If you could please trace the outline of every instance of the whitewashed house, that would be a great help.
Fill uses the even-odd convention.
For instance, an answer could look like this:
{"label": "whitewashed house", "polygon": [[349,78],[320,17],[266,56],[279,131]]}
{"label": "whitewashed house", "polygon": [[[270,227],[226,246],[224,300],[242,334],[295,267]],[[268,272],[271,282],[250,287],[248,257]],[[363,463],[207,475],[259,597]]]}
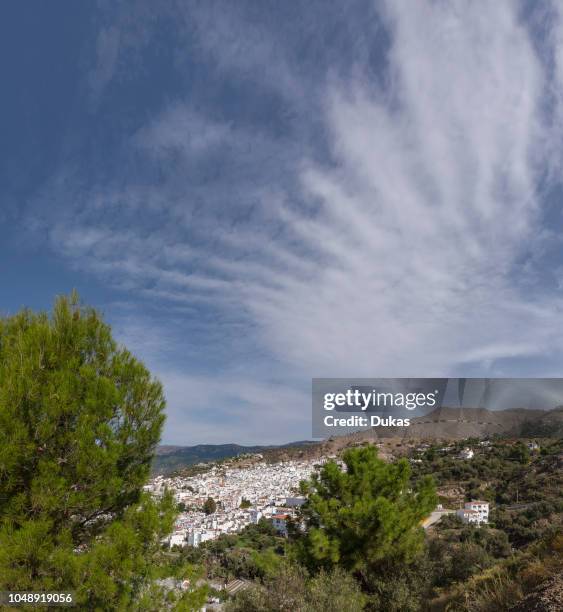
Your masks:
{"label": "whitewashed house", "polygon": [[186,532],[182,530],[177,532],[170,535],[169,543],[170,549],[175,545],[181,546],[185,546],[187,542],[186,541]]}
{"label": "whitewashed house", "polygon": [[200,530],[194,529],[188,536],[188,544],[194,547],[198,547],[201,543],[210,540],[215,539],[215,535],[213,532],[206,530]]}
{"label": "whitewashed house", "polygon": [[470,502],[466,502],[463,509],[459,509],[457,512],[457,516],[459,516],[464,523],[479,525],[483,523],[488,523],[489,517],[489,502],[479,500],[475,500]]}
{"label": "whitewashed house", "polygon": [[460,454],[460,458],[463,459],[469,460],[473,458],[474,456],[474,452],[472,449],[468,448],[464,448],[461,452]]}
{"label": "whitewashed house", "polygon": [[255,524],[257,524],[262,517],[262,513],[260,510],[256,509],[250,509],[249,512],[249,517],[250,523]]}
{"label": "whitewashed house", "polygon": [[465,508],[457,510],[457,516],[466,524],[474,524],[479,525],[479,517],[478,512],[470,509]]}

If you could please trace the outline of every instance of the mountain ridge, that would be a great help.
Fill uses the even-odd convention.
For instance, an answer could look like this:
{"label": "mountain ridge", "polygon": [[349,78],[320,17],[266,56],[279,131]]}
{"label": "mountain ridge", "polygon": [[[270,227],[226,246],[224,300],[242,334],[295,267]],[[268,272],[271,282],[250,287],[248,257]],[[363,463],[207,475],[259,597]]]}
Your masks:
{"label": "mountain ridge", "polygon": [[320,452],[328,453],[343,448],[352,443],[371,442],[392,438],[405,439],[420,439],[453,440],[473,437],[482,438],[497,435],[519,437],[550,437],[563,435],[563,407],[558,407],[548,411],[523,408],[514,408],[505,410],[491,411],[484,408],[462,408],[440,407],[424,415],[413,418],[409,427],[376,427],[322,440],[302,440],[279,445],[240,445],[235,443],[213,444],[202,444],[190,446],[164,445],[158,447],[153,467],[154,473],[167,473],[195,464],[226,459],[247,453],[253,454],[258,453],[274,454],[279,460],[289,458],[291,452],[312,451],[316,449]]}
{"label": "mountain ridge", "polygon": [[303,440],[277,445],[251,445],[247,446],[234,443],[214,444],[202,444],[190,446],[160,445],[157,449],[153,467],[153,473],[168,473],[184,467],[206,462],[223,460],[241,455],[289,450],[319,445],[319,441]]}

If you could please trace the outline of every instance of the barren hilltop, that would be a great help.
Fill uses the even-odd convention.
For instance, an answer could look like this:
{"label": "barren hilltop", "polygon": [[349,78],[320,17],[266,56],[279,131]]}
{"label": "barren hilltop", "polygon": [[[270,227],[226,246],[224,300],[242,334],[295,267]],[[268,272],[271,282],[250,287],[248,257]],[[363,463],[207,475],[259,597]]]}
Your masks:
{"label": "barren hilltop", "polygon": [[412,419],[410,427],[376,427],[342,437],[351,438],[355,441],[385,438],[412,439],[436,439],[453,440],[473,437],[482,438],[495,435],[534,437],[532,436],[555,436],[563,434],[563,406],[550,411],[517,408],[497,411],[492,411],[482,408],[456,408],[442,407],[422,416]]}

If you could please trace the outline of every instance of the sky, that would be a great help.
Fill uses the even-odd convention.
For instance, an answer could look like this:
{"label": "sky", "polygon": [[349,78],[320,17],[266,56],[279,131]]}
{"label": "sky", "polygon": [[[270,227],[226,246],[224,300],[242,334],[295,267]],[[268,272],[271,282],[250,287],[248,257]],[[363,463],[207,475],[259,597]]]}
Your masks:
{"label": "sky", "polygon": [[563,219],[561,210],[563,154],[563,6],[557,2],[374,1],[202,2],[159,0],[48,3],[34,0],[1,4],[0,65],[4,85],[0,101],[0,313],[11,314],[23,306],[48,310],[56,295],[77,289],[85,302],[101,310],[116,336],[163,381],[168,404],[163,443],[279,443],[311,438],[311,377],[561,376],[563,369]]}

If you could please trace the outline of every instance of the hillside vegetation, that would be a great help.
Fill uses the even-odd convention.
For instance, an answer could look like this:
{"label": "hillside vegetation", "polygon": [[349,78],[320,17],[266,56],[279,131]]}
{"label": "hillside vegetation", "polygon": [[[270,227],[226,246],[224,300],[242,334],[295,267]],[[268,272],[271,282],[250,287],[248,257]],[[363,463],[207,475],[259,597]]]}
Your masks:
{"label": "hillside vegetation", "polygon": [[[531,453],[525,443],[530,440],[499,438],[483,443],[475,437],[443,445],[427,440],[400,450],[404,458],[380,461],[372,444],[344,450],[345,471],[331,461],[302,488],[308,499],[288,538],[279,537],[266,520],[239,533],[176,552],[185,561],[206,564],[208,579],[224,582],[237,578],[246,581],[247,588],[233,597],[221,593],[230,612],[341,611],[482,612],[507,611],[524,600],[530,607],[515,610],[561,610],[563,592],[561,588],[563,541],[563,441],[559,439],[536,439],[540,447]],[[438,501],[446,508],[456,509],[468,499],[488,499],[492,509],[490,523],[479,528],[463,524],[453,513],[423,532],[418,525]],[[338,607],[323,597],[314,598],[311,593],[322,586]],[[398,491],[411,491],[415,497],[407,503],[399,502]],[[475,455],[470,461],[458,457],[462,448],[473,448]],[[335,594],[333,581],[339,579],[343,589]],[[436,498],[428,504],[434,493],[426,486],[436,487]],[[409,515],[417,524],[401,523]],[[559,607],[539,607],[542,601]],[[401,544],[399,534],[408,535]],[[409,485],[400,482],[406,475]],[[302,520],[305,531],[297,527]]]}

